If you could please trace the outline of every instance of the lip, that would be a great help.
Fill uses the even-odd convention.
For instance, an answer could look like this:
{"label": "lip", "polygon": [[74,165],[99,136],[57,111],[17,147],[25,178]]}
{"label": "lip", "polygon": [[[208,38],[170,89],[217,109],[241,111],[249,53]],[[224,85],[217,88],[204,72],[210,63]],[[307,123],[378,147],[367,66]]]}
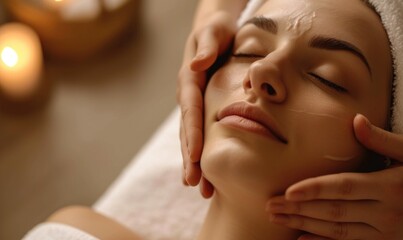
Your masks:
{"label": "lip", "polygon": [[217,113],[217,121],[226,125],[248,131],[263,135],[267,137],[273,138],[285,144],[289,143],[277,126],[277,125],[273,118],[268,114],[263,111],[259,108],[245,102],[236,102],[226,107]]}

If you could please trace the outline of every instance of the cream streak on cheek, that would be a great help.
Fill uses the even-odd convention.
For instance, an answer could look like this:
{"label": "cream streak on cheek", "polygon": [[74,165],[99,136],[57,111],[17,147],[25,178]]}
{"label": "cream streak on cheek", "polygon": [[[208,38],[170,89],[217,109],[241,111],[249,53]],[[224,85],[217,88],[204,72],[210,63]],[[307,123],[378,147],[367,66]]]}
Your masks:
{"label": "cream streak on cheek", "polygon": [[357,156],[341,157],[333,156],[329,155],[325,155],[324,158],[328,160],[336,161],[341,162],[354,160]]}
{"label": "cream streak on cheek", "polygon": [[346,123],[350,122],[350,121],[344,118],[336,116],[329,114],[317,113],[303,110],[289,109],[288,110],[294,113],[303,114],[315,117],[329,118],[335,120],[341,121]]}
{"label": "cream streak on cheek", "polygon": [[[288,109],[288,111],[289,111],[296,114],[308,115],[309,117],[320,118],[326,118],[331,120],[332,121],[337,120],[335,121],[343,122],[343,124],[348,124],[352,121],[345,118],[341,117],[330,114],[318,113],[313,112],[304,110]],[[327,160],[340,162],[344,162],[351,161],[357,158],[357,156],[356,155],[344,156],[336,156],[332,154],[330,154],[324,153],[324,154],[323,158]]]}

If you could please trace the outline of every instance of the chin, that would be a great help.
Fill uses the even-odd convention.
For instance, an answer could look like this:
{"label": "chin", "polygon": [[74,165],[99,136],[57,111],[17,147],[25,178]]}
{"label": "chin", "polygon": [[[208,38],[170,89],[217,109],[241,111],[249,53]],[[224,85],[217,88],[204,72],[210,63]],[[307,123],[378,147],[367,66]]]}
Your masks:
{"label": "chin", "polygon": [[258,201],[264,203],[267,199],[268,195],[274,195],[280,188],[277,184],[285,186],[277,181],[282,178],[276,168],[270,168],[270,166],[275,166],[276,159],[271,157],[262,158],[262,156],[268,156],[260,151],[261,147],[256,145],[253,138],[237,137],[231,134],[231,136],[225,135],[225,137],[215,134],[214,138],[207,135],[201,159],[201,167],[204,175],[214,186],[216,191],[233,199],[241,199],[248,195],[249,200]]}

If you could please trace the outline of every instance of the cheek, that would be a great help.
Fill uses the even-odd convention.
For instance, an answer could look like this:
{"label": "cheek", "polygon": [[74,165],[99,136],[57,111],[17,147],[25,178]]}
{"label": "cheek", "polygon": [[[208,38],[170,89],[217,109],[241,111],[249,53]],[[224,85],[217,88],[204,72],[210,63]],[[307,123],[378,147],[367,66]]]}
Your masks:
{"label": "cheek", "polygon": [[208,83],[206,91],[206,99],[208,94],[213,95],[218,92],[232,92],[238,89],[242,86],[242,82],[243,78],[246,74],[248,65],[244,64],[232,64],[230,65],[226,65],[219,69],[211,78]]}
{"label": "cheek", "polygon": [[231,65],[224,66],[217,71],[211,78],[208,83],[205,93],[204,97],[205,117],[205,122],[207,122],[215,120],[215,117],[219,108],[224,106],[230,102],[236,100],[241,100],[239,96],[243,94],[242,82],[248,68],[233,64]]}
{"label": "cheek", "polygon": [[356,112],[342,104],[332,101],[322,100],[310,105],[309,109],[295,107],[288,110],[288,115],[294,124],[290,127],[293,134],[294,141],[289,143],[295,155],[294,157],[303,156],[304,159],[299,159],[298,165],[301,167],[310,166],[311,170],[311,174],[317,174],[321,175],[334,172],[351,171],[357,170],[365,153],[364,148],[359,144],[354,135],[352,123]]}
{"label": "cheek", "polygon": [[367,104],[362,104],[360,113],[365,115],[371,122],[373,124],[378,127],[386,129],[388,126],[388,117],[390,113],[391,100],[390,96],[392,95],[391,90],[392,89],[391,85],[387,85],[387,87],[381,86],[373,87],[371,94],[368,94],[363,102]]}
{"label": "cheek", "polygon": [[228,192],[228,187],[232,185],[231,189],[235,188],[239,190],[238,188],[245,185],[245,180],[250,180],[255,178],[256,174],[256,167],[258,163],[253,161],[257,159],[255,148],[250,147],[250,144],[244,141],[244,136],[237,137],[232,131],[230,137],[226,132],[214,126],[205,137],[205,144],[203,148],[203,152],[201,158],[201,167],[204,175],[218,190]]}

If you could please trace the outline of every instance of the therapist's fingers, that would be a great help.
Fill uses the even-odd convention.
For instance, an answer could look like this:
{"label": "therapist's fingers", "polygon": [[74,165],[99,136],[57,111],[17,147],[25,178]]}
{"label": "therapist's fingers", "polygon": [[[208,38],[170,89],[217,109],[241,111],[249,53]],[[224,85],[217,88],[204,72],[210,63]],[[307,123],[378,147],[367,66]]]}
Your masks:
{"label": "therapist's fingers", "polygon": [[267,205],[266,211],[272,214],[279,214],[296,215],[332,222],[361,222],[373,226],[381,226],[388,217],[383,218],[387,211],[383,208],[381,202],[369,200],[345,201],[335,201],[323,200],[300,202],[293,202],[287,201],[282,197],[275,197]]}
{"label": "therapist's fingers", "polygon": [[180,127],[179,132],[181,147],[181,151],[183,163],[183,167],[186,168],[187,161],[188,155],[187,148],[187,144],[184,127],[183,124],[183,119],[181,116],[180,121]]}
{"label": "therapist's fingers", "polygon": [[194,71],[205,71],[214,64],[218,56],[224,52],[230,47],[235,30],[229,26],[225,25],[210,25],[199,32],[196,36],[196,55],[193,59],[191,63],[190,68]]}
{"label": "therapist's fingers", "polygon": [[212,28],[205,28],[199,35],[196,42],[197,50],[195,57],[192,60],[190,66],[191,70],[196,71],[206,71],[209,67],[213,65],[219,54],[219,43]]}
{"label": "therapist's fingers", "polygon": [[196,47],[196,55],[190,63],[190,67],[185,65],[180,72],[179,79],[179,103],[181,107],[186,139],[188,144],[187,146],[191,161],[195,162],[199,161],[202,149],[203,139],[203,94],[206,84],[206,70],[213,65],[219,55],[225,51],[230,47],[235,30],[228,22],[227,16],[219,16],[215,20],[217,24],[212,24],[204,28],[199,32],[194,34],[194,43],[192,43],[192,38],[188,41],[185,55],[185,59],[191,58],[192,54],[192,48]]}
{"label": "therapist's fingers", "polygon": [[[377,231],[383,238],[378,239],[398,240],[402,238],[402,212],[400,208],[401,202],[394,207],[383,202],[368,200],[345,201],[321,200],[302,202],[287,202],[283,196],[279,196],[271,199],[267,205],[266,210],[271,216],[272,222],[284,225],[298,229],[308,231],[304,223],[312,224],[312,228],[315,226],[319,228],[324,226],[323,223],[337,225],[341,224],[347,227],[352,226],[351,223],[359,224],[367,229]],[[366,239],[366,232],[361,230],[365,228],[357,228],[356,234],[352,234],[353,239]],[[318,234],[319,236],[330,237],[334,237],[331,235],[320,235],[325,233],[318,231],[310,231],[310,233]],[[280,216],[280,220],[276,222],[276,216]],[[282,221],[281,219],[285,219],[288,221]]]}
{"label": "therapist's fingers", "polygon": [[304,234],[297,239],[298,240],[332,240],[332,239],[319,236],[311,234]]}
{"label": "therapist's fingers", "polygon": [[395,167],[377,172],[367,173],[343,173],[321,176],[307,179],[299,182],[291,186],[286,190],[285,197],[288,201],[301,201],[324,200],[370,200],[379,201],[386,205],[389,208],[393,208],[400,212],[403,210],[400,203],[403,198],[403,167]]}
{"label": "therapist's fingers", "polygon": [[186,66],[180,71],[179,78],[185,80],[180,80],[180,89],[178,92],[178,101],[180,105],[183,122],[184,131],[185,135],[184,134],[185,139],[181,139],[181,141],[187,140],[187,151],[190,159],[193,163],[199,161],[202,150],[203,138],[203,92],[205,88],[205,72],[193,72]]}
{"label": "therapist's fingers", "polygon": [[[197,185],[201,178],[200,159],[203,146],[203,95],[206,85],[206,70],[213,65],[219,55],[227,50],[231,45],[233,36],[237,29],[236,22],[231,15],[224,11],[212,15],[207,18],[205,23],[195,28],[189,36],[186,43],[184,54],[183,63],[178,75],[177,94],[177,100],[180,106],[182,115],[182,121],[181,128],[184,133],[180,135],[181,141],[182,154],[184,157],[184,163],[186,182],[192,185]],[[214,188],[208,181],[203,180],[204,184],[201,189],[208,197]]]}
{"label": "therapist's fingers", "polygon": [[198,185],[201,180],[202,173],[200,167],[199,163],[195,163],[189,162],[185,170],[186,172],[186,180],[189,185],[194,186]]}
{"label": "therapist's fingers", "polygon": [[354,128],[355,134],[358,140],[367,148],[381,155],[387,156],[395,160],[399,161],[403,163],[403,135],[393,133],[386,131],[371,124],[367,118],[360,114],[358,114],[354,119]]}
{"label": "therapist's fingers", "polygon": [[385,180],[378,177],[379,174],[383,175],[384,173],[374,172],[376,173],[343,173],[328,175],[305,179],[289,187],[286,191],[286,199],[290,201],[307,201],[317,199],[328,199],[357,200],[367,199],[374,200],[379,200],[383,196],[383,191],[387,192],[383,184]]}
{"label": "therapist's fingers", "polygon": [[329,222],[316,219],[313,219],[296,215],[290,215],[274,214],[270,216],[270,221],[277,224],[280,224],[287,227],[304,231],[309,232],[309,233],[327,238],[341,240],[378,240],[383,239],[381,232],[369,225],[361,223],[353,223],[333,222]]}
{"label": "therapist's fingers", "polygon": [[182,179],[183,183],[186,185],[196,186],[200,181],[200,191],[203,197],[208,198],[212,196],[214,192],[214,188],[212,184],[206,179],[202,176],[202,172],[200,166],[200,162],[193,163],[188,159],[188,155],[186,152],[187,147],[186,144],[186,140],[184,136],[183,120],[181,119],[180,133],[181,139],[185,139],[181,142],[182,147],[181,148],[183,160]]}
{"label": "therapist's fingers", "polygon": [[208,199],[208,198],[212,197],[212,196],[214,192],[214,188],[212,184],[203,176],[201,177],[200,186],[200,191],[203,197]]}
{"label": "therapist's fingers", "polygon": [[182,181],[184,185],[188,186],[189,184],[187,180],[186,173],[186,167],[188,163],[189,162],[190,162],[188,155],[187,144],[184,130],[182,117],[181,119],[180,117],[180,136],[181,142],[180,140],[181,146],[181,150],[183,163],[182,174]]}
{"label": "therapist's fingers", "polygon": [[183,153],[189,157],[184,161],[189,160],[195,162],[199,161],[201,153],[203,137],[202,135],[203,115],[203,94],[206,83],[206,77],[204,72],[195,72],[190,69],[190,63],[196,52],[196,42],[192,33],[187,40],[184,52],[184,60],[178,75],[176,98],[181,110],[182,121],[181,125],[184,133],[181,137],[181,142],[185,142],[187,144],[181,148],[185,148]]}
{"label": "therapist's fingers", "polygon": [[398,206],[392,207],[382,202],[369,200],[344,201],[326,200],[322,200],[302,202],[293,202],[287,201],[282,197],[274,197],[267,205],[266,211],[270,214],[276,214],[297,215],[303,217],[331,222],[337,222],[350,223],[348,222],[363,223],[369,225],[383,233],[388,233],[401,228],[402,223],[401,218],[401,210]]}
{"label": "therapist's fingers", "polygon": [[188,152],[187,144],[187,140],[185,136],[184,124],[183,123],[183,118],[181,118],[180,131],[181,145],[181,149],[183,162],[182,179],[184,184],[186,185],[190,185],[194,186],[198,184],[200,180],[201,176],[201,171],[199,166],[199,163],[192,163],[190,160]]}

